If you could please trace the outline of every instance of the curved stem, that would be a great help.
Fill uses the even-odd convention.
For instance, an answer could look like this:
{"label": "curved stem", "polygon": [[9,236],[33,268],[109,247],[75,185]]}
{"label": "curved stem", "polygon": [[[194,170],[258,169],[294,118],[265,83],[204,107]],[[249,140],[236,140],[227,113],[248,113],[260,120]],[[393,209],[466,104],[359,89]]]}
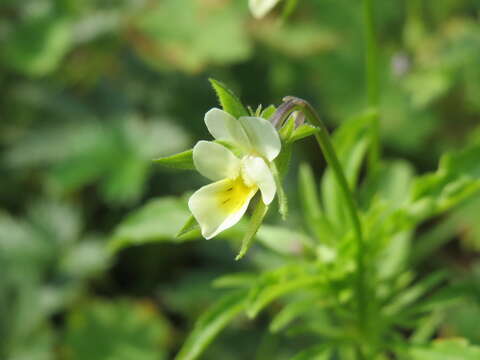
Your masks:
{"label": "curved stem", "polygon": [[304,113],[308,122],[321,129],[315,136],[317,141],[328,164],[331,168],[338,184],[342,192],[347,205],[347,209],[353,225],[357,246],[356,260],[357,264],[357,276],[355,289],[357,302],[358,319],[360,332],[364,327],[366,318],[365,315],[366,304],[365,291],[365,273],[364,250],[364,244],[362,228],[356,204],[340,162],[337,156],[329,135],[328,129],[310,104],[304,100],[290,96],[283,98],[284,103],[278,108],[275,120],[277,127],[284,120],[294,111],[300,111]]}

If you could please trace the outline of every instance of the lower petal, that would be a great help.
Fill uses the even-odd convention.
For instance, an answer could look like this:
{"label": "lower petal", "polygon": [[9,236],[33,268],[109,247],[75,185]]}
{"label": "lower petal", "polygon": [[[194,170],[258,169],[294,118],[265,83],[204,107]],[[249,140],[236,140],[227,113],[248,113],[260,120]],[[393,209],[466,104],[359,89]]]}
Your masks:
{"label": "lower petal", "polygon": [[246,186],[240,178],[233,180],[229,179],[221,180],[203,187],[196,191],[190,198],[188,204],[191,212],[201,227],[202,236],[209,239],[215,236],[219,233],[231,227],[237,223],[245,213],[251,199],[257,191],[257,187],[252,187]]}

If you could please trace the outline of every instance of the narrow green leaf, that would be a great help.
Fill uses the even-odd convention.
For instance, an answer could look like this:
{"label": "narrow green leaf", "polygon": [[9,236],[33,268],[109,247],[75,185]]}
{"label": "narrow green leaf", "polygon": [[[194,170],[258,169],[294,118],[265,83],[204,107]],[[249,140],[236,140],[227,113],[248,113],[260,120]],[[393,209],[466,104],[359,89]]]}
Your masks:
{"label": "narrow green leaf", "polygon": [[199,225],[195,218],[194,219],[193,215],[188,218],[188,219],[176,235],[177,238],[179,238],[188,233],[192,231],[197,230],[199,229]]}
{"label": "narrow green leaf", "polygon": [[279,211],[281,215],[283,220],[285,220],[287,216],[288,212],[288,201],[287,196],[283,188],[281,177],[277,168],[276,164],[273,162],[270,164],[270,168],[272,172],[277,189],[277,194],[279,206]]}
{"label": "narrow green leaf", "polygon": [[227,295],[223,297],[201,316],[179,352],[174,360],[193,360],[197,359],[225,326],[230,322],[245,308],[246,292],[242,290]]}
{"label": "narrow green leaf", "polygon": [[412,360],[476,360],[480,359],[480,347],[468,344],[468,342],[464,339],[446,339],[444,340],[438,340],[426,346],[414,346],[409,350],[409,354]]}
{"label": "narrow green leaf", "polygon": [[180,153],[166,157],[164,157],[153,160],[154,162],[166,167],[176,169],[191,170],[195,169],[193,161],[193,148]]}
{"label": "narrow green leaf", "polygon": [[290,323],[303,314],[308,312],[315,308],[316,300],[312,299],[301,301],[296,301],[288,304],[275,316],[270,324],[269,329],[271,332],[276,333],[280,331],[290,324]]}
{"label": "narrow green leaf", "polygon": [[320,345],[316,345],[305,350],[304,350],[292,358],[291,360],[326,360],[330,359],[331,354],[331,350],[329,349],[327,345],[322,344]]}
{"label": "narrow green leaf", "polygon": [[217,95],[220,103],[224,111],[228,112],[228,113],[237,118],[244,116],[249,116],[248,112],[237,96],[222,83],[212,78],[209,79],[209,80]]}
{"label": "narrow green leaf", "polygon": [[240,260],[246,253],[253,243],[253,240],[258,230],[263,222],[265,216],[268,211],[268,206],[264,204],[260,198],[256,204],[251,218],[249,226],[242,240],[242,245],[240,250],[235,260]]}
{"label": "narrow green leaf", "polygon": [[255,273],[240,272],[240,273],[229,274],[221,276],[213,281],[213,286],[217,288],[236,287],[246,287],[251,285],[259,276]]}
{"label": "narrow green leaf", "polygon": [[290,16],[292,15],[296,8],[298,4],[299,0],[287,0],[283,8],[282,15],[282,19],[283,21],[287,21]]}
{"label": "narrow green leaf", "polygon": [[320,129],[311,125],[308,124],[304,124],[295,129],[291,136],[289,140],[290,143],[293,143],[297,141],[320,132]]}
{"label": "narrow green leaf", "polygon": [[301,163],[299,171],[299,193],[303,211],[303,215],[306,221],[306,224],[311,231],[315,234],[316,225],[318,220],[322,215],[323,212],[320,203],[317,190],[317,183],[315,180],[311,167],[306,163]]}

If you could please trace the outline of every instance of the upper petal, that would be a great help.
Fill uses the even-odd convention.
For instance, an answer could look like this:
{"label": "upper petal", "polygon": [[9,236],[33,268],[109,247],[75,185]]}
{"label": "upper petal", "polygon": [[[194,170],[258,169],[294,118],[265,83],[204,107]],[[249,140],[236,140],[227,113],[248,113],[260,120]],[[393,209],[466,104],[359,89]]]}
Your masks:
{"label": "upper petal", "polygon": [[215,181],[227,178],[235,178],[238,176],[240,168],[240,160],[228,149],[222,145],[216,143],[205,141],[200,141],[193,147],[193,161],[196,168],[201,174],[211,180]]}
{"label": "upper petal", "polygon": [[250,143],[246,133],[239,121],[226,112],[217,108],[213,108],[205,114],[205,122],[209,131],[215,139],[227,141],[231,142],[243,148],[247,149],[250,147]]}
{"label": "upper petal", "polygon": [[281,149],[281,141],[278,132],[270,122],[262,118],[256,117],[241,117],[239,120],[243,127],[249,139],[252,149],[256,151],[261,155],[271,161],[277,157]]}
{"label": "upper petal", "polygon": [[262,196],[263,202],[267,205],[271,203],[274,198],[276,191],[276,185],[272,174],[270,170],[265,162],[262,158],[253,156],[249,156],[242,159],[242,175],[247,183],[253,183],[257,185],[260,189]]}
{"label": "upper petal", "polygon": [[209,239],[236,224],[244,214],[251,199],[257,190],[257,187],[246,187],[239,177],[235,180],[227,179],[216,182],[203,187],[196,191],[190,198],[188,204],[190,210],[200,226],[203,238]]}

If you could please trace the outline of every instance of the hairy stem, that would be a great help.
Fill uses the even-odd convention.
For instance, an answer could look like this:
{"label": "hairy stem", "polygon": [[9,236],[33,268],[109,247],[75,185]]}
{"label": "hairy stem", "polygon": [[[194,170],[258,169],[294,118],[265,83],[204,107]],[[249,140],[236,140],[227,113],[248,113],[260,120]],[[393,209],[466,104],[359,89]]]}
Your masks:
{"label": "hairy stem", "polygon": [[275,119],[276,125],[281,127],[281,123],[294,111],[301,111],[305,116],[308,122],[314,126],[318,127],[320,130],[315,136],[323,154],[329,166],[330,166],[343,194],[347,205],[347,209],[352,222],[357,244],[356,260],[357,266],[357,275],[355,288],[355,292],[357,301],[358,321],[359,331],[363,333],[366,322],[366,296],[365,269],[364,253],[365,251],[362,228],[356,204],[340,162],[337,156],[329,135],[328,129],[310,104],[304,100],[291,96],[283,98],[284,103],[278,108]]}

